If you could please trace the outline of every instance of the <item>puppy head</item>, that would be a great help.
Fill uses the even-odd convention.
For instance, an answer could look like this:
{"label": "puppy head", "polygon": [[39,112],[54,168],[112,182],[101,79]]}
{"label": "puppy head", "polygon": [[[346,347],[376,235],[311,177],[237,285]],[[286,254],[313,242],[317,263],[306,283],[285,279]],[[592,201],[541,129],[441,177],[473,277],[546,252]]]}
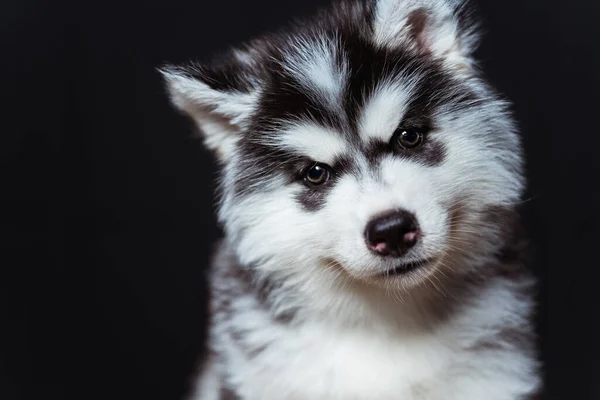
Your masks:
{"label": "puppy head", "polygon": [[522,190],[520,143],[505,103],[499,99],[478,74],[471,56],[478,40],[466,6],[462,0],[375,0],[341,2],[314,18],[280,33],[261,37],[210,62],[162,69],[173,104],[196,121],[207,147],[216,153],[222,166],[219,218],[241,262],[304,287],[324,287],[341,278],[391,287],[413,288],[438,271],[456,273],[478,263],[498,247],[499,225],[490,222],[490,211],[508,208],[518,200]]}

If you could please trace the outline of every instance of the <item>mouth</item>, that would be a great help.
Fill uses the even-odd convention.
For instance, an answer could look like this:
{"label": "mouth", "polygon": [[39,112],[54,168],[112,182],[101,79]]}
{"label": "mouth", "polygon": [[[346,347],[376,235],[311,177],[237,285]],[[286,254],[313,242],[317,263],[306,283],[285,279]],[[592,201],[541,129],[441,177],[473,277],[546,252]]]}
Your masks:
{"label": "mouth", "polygon": [[404,275],[423,267],[429,264],[434,260],[430,259],[422,259],[419,260],[403,263],[393,268],[383,272],[378,276],[386,278],[388,277]]}

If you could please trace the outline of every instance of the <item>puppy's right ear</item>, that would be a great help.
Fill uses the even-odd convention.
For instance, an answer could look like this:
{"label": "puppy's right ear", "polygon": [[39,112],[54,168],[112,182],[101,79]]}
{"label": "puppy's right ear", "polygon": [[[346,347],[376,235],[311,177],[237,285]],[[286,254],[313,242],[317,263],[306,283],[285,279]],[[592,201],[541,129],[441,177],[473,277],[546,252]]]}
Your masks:
{"label": "puppy's right ear", "polygon": [[231,155],[257,104],[258,98],[258,79],[251,73],[255,70],[248,55],[234,51],[230,57],[220,59],[217,63],[209,66],[201,66],[192,63],[185,66],[167,66],[160,69],[166,83],[171,102],[178,109],[195,121],[201,132],[206,146],[215,152],[221,161],[227,160]]}

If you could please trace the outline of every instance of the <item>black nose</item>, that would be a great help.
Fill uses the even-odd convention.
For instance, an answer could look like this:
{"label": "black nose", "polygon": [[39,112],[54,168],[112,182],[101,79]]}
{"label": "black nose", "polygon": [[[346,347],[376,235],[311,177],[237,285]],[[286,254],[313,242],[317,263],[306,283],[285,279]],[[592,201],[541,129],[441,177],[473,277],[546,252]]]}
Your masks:
{"label": "black nose", "polygon": [[416,244],[419,234],[418,225],[415,216],[408,211],[398,210],[377,217],[369,222],[366,228],[365,233],[366,241],[368,246],[371,250],[379,255],[386,256],[399,257],[405,253]]}

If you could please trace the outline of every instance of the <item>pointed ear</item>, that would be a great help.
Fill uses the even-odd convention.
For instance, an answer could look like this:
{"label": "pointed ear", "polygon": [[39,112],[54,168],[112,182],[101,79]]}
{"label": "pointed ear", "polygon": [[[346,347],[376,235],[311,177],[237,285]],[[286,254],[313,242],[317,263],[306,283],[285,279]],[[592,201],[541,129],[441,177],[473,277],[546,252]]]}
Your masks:
{"label": "pointed ear", "polygon": [[171,102],[179,110],[194,120],[200,130],[206,146],[217,154],[218,158],[223,161],[230,157],[257,104],[258,92],[258,81],[249,74],[250,70],[241,53],[234,53],[230,58],[222,59],[216,64],[206,67],[193,64],[179,67],[171,66],[164,67],[159,70],[164,77]]}
{"label": "pointed ear", "polygon": [[474,63],[472,56],[478,44],[479,39],[477,23],[473,12],[474,10],[469,0],[377,0],[374,29],[375,41],[379,45],[387,47],[394,47],[407,46],[414,49],[420,53],[441,59],[449,66],[460,69],[471,69]]}

